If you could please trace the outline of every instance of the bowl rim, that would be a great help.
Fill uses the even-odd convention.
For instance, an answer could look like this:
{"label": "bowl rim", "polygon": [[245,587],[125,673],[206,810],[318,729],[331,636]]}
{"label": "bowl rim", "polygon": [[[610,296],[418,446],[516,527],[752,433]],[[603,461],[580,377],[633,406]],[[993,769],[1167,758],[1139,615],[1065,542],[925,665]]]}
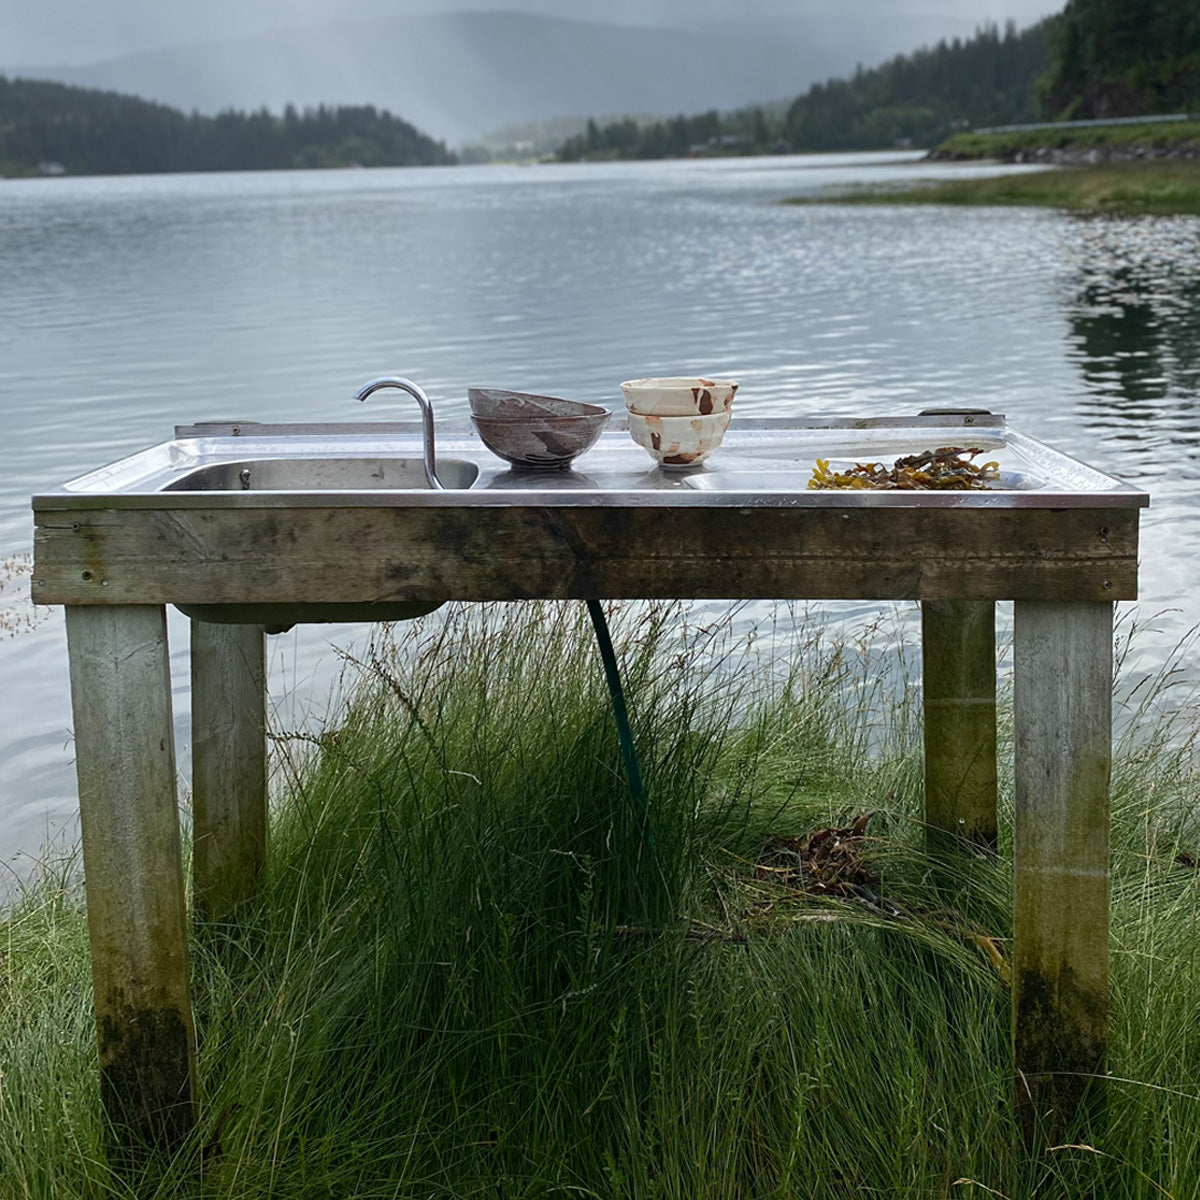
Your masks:
{"label": "bowl rim", "polygon": [[542,405],[565,406],[578,411],[565,413],[543,412],[544,416],[585,416],[598,415],[609,410],[600,405],[543,394],[531,393],[496,387],[470,386],[467,390],[469,405],[474,416],[476,401],[485,399],[498,403],[513,401],[526,404],[535,409]]}
{"label": "bowl rim", "polygon": [[690,391],[697,388],[731,388],[736,391],[739,386],[737,381],[730,379],[713,379],[698,376],[688,377],[675,376],[677,377],[649,377],[624,381],[619,385],[622,389],[637,390]]}

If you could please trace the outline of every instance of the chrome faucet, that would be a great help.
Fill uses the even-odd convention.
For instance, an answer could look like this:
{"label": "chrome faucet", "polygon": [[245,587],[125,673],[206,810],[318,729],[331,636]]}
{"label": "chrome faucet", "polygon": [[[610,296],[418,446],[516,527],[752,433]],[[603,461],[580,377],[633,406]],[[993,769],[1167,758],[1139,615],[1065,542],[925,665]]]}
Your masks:
{"label": "chrome faucet", "polygon": [[437,490],[446,490],[436,474],[434,425],[432,407],[428,398],[421,388],[407,379],[396,377],[385,377],[370,381],[357,391],[354,398],[364,402],[368,396],[381,389],[392,388],[404,391],[416,399],[421,409],[423,428],[423,458],[424,472],[430,488]]}

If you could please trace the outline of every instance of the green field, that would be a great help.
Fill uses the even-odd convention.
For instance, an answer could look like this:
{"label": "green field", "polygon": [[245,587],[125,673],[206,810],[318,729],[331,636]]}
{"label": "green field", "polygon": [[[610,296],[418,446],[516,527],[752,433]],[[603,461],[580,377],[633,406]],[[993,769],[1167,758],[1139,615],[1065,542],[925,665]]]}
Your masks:
{"label": "green field", "polygon": [[1144,153],[1191,151],[1200,155],[1200,120],[1144,124],[1128,124],[1087,127],[1065,126],[1059,130],[1042,128],[1005,133],[984,134],[967,132],[954,135],[937,147],[935,156],[948,158],[1013,160],[1019,155],[1029,157],[1041,150],[1069,150],[1081,153],[1136,150],[1140,148]]}
{"label": "green field", "polygon": [[901,188],[869,188],[796,198],[790,204],[925,204],[991,206],[1037,206],[1093,213],[1134,214],[1200,214],[1200,161],[1159,161],[1102,166],[1068,167],[986,178],[950,180]]}
{"label": "green field", "polygon": [[[319,734],[276,729],[272,867],[262,898],[239,927],[212,928],[192,940],[202,1097],[200,1131],[178,1158],[122,1183],[105,1167],[81,886],[75,863],[59,862],[0,919],[0,1193],[6,1197],[453,1198],[576,1197],[685,1200],[825,1198],[1194,1198],[1200,1190],[1200,885],[1194,713],[1165,717],[1159,707],[1174,668],[1117,696],[1123,726],[1113,781],[1113,987],[1108,1120],[1027,1152],[1013,1120],[1009,1051],[1010,849],[943,861],[928,856],[920,823],[919,703],[908,653],[874,630],[838,641],[782,606],[751,628],[742,609],[711,624],[686,623],[682,608],[629,606],[612,615],[650,804],[646,820],[629,799],[598,658],[582,604],[465,607],[380,641],[347,671],[358,681],[346,709]],[[838,852],[816,864],[813,833],[841,829]],[[1004,768],[1002,826],[1009,827],[1011,763]]]}

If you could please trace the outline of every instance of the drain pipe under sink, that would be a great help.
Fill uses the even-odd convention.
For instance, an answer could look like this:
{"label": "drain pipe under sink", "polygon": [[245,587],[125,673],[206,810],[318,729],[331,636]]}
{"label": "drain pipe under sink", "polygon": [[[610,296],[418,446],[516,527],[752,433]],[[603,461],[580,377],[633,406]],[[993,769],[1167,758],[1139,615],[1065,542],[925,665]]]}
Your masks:
{"label": "drain pipe under sink", "polygon": [[653,836],[648,830],[648,810],[645,791],[635,750],[617,663],[604,611],[599,601],[587,598],[586,602],[593,625],[608,685],[627,782],[641,826],[643,835],[653,848]]}

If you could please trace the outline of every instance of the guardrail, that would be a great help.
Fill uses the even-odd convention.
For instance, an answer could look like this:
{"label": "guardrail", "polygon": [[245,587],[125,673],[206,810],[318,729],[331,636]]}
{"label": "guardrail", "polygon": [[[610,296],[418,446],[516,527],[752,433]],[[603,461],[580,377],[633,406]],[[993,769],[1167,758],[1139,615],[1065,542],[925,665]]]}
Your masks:
{"label": "guardrail", "polygon": [[976,134],[996,134],[1055,129],[1064,129],[1119,125],[1151,124],[1190,121],[1200,121],[1200,113],[1177,113],[1142,116],[1018,124],[976,128],[972,132]]}

